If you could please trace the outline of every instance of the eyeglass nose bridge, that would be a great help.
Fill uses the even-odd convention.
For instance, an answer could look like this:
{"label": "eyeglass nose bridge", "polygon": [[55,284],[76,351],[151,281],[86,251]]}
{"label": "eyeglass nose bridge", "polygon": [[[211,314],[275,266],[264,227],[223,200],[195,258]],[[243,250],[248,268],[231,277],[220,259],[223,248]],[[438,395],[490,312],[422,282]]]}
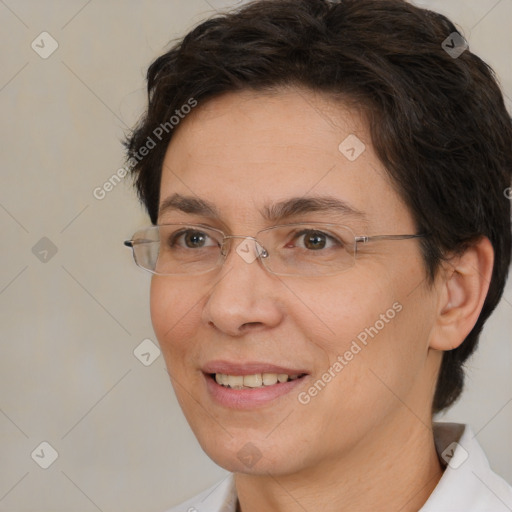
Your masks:
{"label": "eyeglass nose bridge", "polygon": [[226,257],[230,249],[227,247],[226,240],[237,239],[241,239],[254,241],[256,248],[257,257],[264,258],[268,258],[269,254],[267,250],[257,238],[251,236],[237,235],[224,235],[221,249],[221,253],[224,258]]}

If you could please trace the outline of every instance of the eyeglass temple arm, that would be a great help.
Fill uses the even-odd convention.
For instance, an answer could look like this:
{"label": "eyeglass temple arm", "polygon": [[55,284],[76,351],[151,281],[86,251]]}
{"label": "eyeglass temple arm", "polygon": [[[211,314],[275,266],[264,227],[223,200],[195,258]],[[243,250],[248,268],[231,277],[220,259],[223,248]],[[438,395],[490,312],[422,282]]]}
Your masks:
{"label": "eyeglass temple arm", "polygon": [[156,240],[140,239],[135,240],[131,239],[133,240],[128,240],[124,241],[124,245],[133,249],[134,245],[144,243],[153,242]]}
{"label": "eyeglass temple arm", "polygon": [[394,235],[386,235],[364,236],[356,236],[355,239],[356,242],[365,243],[373,241],[382,240],[402,240],[416,238],[420,238],[429,236],[429,233],[422,233],[418,234],[414,234]]}

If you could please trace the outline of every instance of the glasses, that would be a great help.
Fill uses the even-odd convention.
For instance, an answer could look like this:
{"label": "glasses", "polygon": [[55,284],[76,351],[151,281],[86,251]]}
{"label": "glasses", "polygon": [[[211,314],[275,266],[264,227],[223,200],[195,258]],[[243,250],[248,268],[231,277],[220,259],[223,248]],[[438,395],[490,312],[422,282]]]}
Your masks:
{"label": "glasses", "polygon": [[355,263],[358,245],[383,240],[404,240],[424,237],[428,234],[356,236],[350,228],[342,225],[312,222],[278,225],[261,230],[255,236],[227,235],[220,230],[199,224],[188,224],[180,223],[151,226],[137,231],[130,240],[123,243],[132,249],[135,262],[141,268],[157,275],[200,275],[221,267],[237,238],[243,240],[236,246],[236,251],[248,264],[258,259],[268,272],[282,276],[331,276],[350,269]]}

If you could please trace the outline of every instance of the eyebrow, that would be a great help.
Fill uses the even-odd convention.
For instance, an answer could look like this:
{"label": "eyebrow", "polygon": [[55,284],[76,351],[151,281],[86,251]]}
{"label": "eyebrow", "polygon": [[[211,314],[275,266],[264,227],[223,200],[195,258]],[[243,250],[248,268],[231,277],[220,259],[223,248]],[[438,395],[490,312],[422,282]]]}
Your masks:
{"label": "eyebrow", "polygon": [[218,210],[212,203],[206,200],[192,197],[185,196],[178,194],[174,194],[163,200],[159,208],[159,215],[171,210],[177,210],[186,213],[200,215],[208,217],[220,217]]}
{"label": "eyebrow", "polygon": [[[366,222],[367,218],[365,214],[345,201],[331,196],[305,196],[301,197],[295,197],[272,204],[265,205],[260,212],[265,219],[270,222],[278,222],[291,217],[316,212],[340,214],[345,217],[349,217]],[[178,194],[174,194],[163,200],[159,208],[159,215],[172,210],[177,210],[189,214],[193,214],[213,218],[220,218],[220,213],[214,204],[206,200]]]}

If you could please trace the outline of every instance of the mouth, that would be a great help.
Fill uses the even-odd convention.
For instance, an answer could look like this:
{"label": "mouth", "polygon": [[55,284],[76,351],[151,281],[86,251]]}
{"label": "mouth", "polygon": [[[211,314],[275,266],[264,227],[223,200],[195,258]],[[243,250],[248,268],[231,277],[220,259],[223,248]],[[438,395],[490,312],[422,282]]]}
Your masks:
{"label": "mouth", "polygon": [[216,404],[233,409],[248,409],[265,406],[285,395],[289,395],[291,391],[301,384],[310,375],[306,370],[280,367],[273,365],[257,363],[235,364],[224,362],[212,362],[202,369],[210,397]]}

